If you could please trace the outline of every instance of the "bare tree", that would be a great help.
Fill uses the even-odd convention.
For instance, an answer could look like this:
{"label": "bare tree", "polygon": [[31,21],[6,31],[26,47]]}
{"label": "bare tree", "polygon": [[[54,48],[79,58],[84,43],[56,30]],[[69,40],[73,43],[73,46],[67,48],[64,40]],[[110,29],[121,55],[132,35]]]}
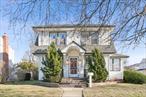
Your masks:
{"label": "bare tree", "polygon": [[142,40],[146,38],[146,0],[11,0],[14,2],[9,2],[7,14],[10,16],[10,23],[14,25],[21,23],[19,22],[23,23],[23,27],[25,27],[27,23],[33,22],[38,25],[43,24],[41,25],[53,24],[58,23],[56,24],[64,23],[68,23],[76,25],[83,25],[91,23],[94,24],[101,24],[99,25],[110,24],[115,25],[115,30],[111,35],[113,39],[113,40],[128,41],[128,43],[138,44]]}

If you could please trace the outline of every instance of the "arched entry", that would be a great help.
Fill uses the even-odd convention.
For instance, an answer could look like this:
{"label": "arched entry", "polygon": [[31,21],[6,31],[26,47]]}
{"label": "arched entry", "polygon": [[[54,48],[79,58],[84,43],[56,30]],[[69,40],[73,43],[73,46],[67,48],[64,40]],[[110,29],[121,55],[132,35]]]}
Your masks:
{"label": "arched entry", "polygon": [[79,71],[81,63],[80,65],[79,63],[80,59],[79,61],[80,57],[80,52],[78,48],[74,47],[70,47],[67,52],[67,56],[69,61],[68,68],[69,66],[68,70],[69,68],[68,73],[69,75],[67,76],[72,77],[79,77],[79,73],[80,75]]}
{"label": "arched entry", "polygon": [[76,42],[73,42],[71,43],[61,50],[61,51],[63,54],[63,75],[65,78],[72,77],[83,78],[84,76],[84,63],[85,59],[84,58],[85,50],[79,46]]}

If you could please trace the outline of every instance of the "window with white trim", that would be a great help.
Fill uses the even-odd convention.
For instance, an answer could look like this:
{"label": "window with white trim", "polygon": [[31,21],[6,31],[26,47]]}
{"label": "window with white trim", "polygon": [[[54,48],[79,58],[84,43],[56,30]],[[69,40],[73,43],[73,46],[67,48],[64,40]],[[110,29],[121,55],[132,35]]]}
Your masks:
{"label": "window with white trim", "polygon": [[90,32],[91,40],[91,44],[98,44],[98,38],[99,40],[98,33],[96,32]]}
{"label": "window with white trim", "polygon": [[121,62],[120,58],[112,58],[111,60],[110,71],[120,71],[121,69]]}
{"label": "window with white trim", "polygon": [[90,44],[98,44],[99,39],[99,35],[98,32],[81,32],[81,43],[84,44],[88,44],[87,40],[88,41],[89,41]]}
{"label": "window with white trim", "polygon": [[66,43],[66,32],[50,32],[49,35],[50,43],[53,42],[57,45],[65,45]]}

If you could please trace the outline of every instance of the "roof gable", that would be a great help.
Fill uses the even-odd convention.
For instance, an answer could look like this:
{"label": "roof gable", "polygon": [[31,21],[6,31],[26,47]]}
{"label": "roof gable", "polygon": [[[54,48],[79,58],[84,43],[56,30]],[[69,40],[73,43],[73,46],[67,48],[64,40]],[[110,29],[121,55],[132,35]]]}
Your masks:
{"label": "roof gable", "polygon": [[74,41],[72,41],[72,42],[65,47],[66,48],[61,49],[62,54],[63,53],[65,53],[69,50],[67,49],[74,48],[78,49],[81,53],[85,53],[85,49],[78,44]]}

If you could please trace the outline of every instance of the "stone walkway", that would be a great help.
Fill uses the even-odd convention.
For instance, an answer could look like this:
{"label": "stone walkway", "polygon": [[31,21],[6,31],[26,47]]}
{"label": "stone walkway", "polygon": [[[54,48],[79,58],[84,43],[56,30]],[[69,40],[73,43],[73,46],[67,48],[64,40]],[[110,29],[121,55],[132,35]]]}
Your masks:
{"label": "stone walkway", "polygon": [[62,88],[64,92],[62,97],[82,97],[82,92],[83,88]]}

